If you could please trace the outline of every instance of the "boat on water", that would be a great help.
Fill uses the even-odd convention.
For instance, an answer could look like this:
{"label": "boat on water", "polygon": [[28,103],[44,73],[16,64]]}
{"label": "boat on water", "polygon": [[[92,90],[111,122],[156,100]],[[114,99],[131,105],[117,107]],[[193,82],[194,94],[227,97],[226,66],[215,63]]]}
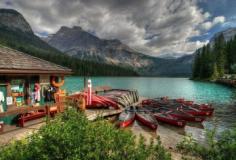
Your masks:
{"label": "boat on water", "polygon": [[153,130],[156,130],[158,126],[158,123],[156,119],[149,111],[144,109],[140,107],[136,107],[136,111],[135,116],[136,120],[140,121],[139,122]]}
{"label": "boat on water", "polygon": [[196,108],[194,108],[190,106],[185,106],[183,105],[177,108],[177,109],[185,112],[195,116],[208,116],[212,115],[212,111],[206,111],[200,110]]}
{"label": "boat on water", "polygon": [[186,99],[181,98],[179,99],[169,99],[169,102],[176,104],[180,104],[184,106],[188,106],[192,108],[197,109],[201,111],[209,111],[213,112],[214,110],[214,109],[211,104],[197,104],[193,102],[195,101],[184,100]]}
{"label": "boat on water", "polygon": [[158,120],[156,121],[159,121],[172,125],[180,127],[184,127],[186,125],[186,121],[182,119],[180,119],[169,114],[166,113],[171,110],[167,109],[168,108],[157,108],[149,106],[144,106],[146,109],[153,113],[154,117]]}
{"label": "boat on water", "polygon": [[119,115],[119,126],[122,128],[127,127],[132,124],[135,120],[135,108],[132,106],[128,107]]}
{"label": "boat on water", "polygon": [[171,116],[176,118],[180,120],[183,120],[193,122],[202,122],[206,119],[203,117],[197,117],[185,112],[184,111],[173,108],[171,108],[160,106],[159,107],[150,105],[143,106],[145,107],[145,108],[154,113],[165,113],[171,115]]}
{"label": "boat on water", "polygon": [[191,107],[204,111],[211,111],[213,114],[214,110],[215,109],[211,106],[213,105],[207,104],[194,104],[192,105],[191,106]]}
{"label": "boat on water", "polygon": [[205,104],[196,104],[192,101],[186,101],[182,98],[176,99],[169,99],[166,97],[162,98],[158,98],[143,100],[142,103],[144,105],[151,105],[157,107],[164,107],[177,110],[178,109],[182,111],[190,114],[196,116],[210,116],[213,114],[214,110],[214,109],[211,105]]}
{"label": "boat on water", "polygon": [[188,106],[196,105],[200,106],[204,108],[212,108],[212,105],[210,104],[198,104],[194,103],[194,101],[185,100],[184,98],[170,99],[167,97],[157,97],[159,98],[147,99],[143,100],[142,103],[148,103],[146,104],[155,103],[163,103],[168,104],[172,103],[179,104],[190,105]]}
{"label": "boat on water", "polygon": [[196,108],[193,108],[193,107],[181,104],[176,104],[170,103],[172,104],[158,104],[159,106],[169,108],[174,110],[178,110],[192,115],[195,116],[208,116],[212,115],[212,111],[206,111],[200,110]]}
{"label": "boat on water", "polygon": [[154,116],[157,120],[158,121],[166,123],[172,125],[179,127],[185,127],[186,123],[186,121],[179,119],[169,114],[165,113],[155,113],[153,114]]}
{"label": "boat on water", "polygon": [[195,122],[202,122],[206,119],[203,117],[197,117],[192,115],[180,110],[172,110],[168,112],[165,113],[172,115],[174,117],[188,121]]}

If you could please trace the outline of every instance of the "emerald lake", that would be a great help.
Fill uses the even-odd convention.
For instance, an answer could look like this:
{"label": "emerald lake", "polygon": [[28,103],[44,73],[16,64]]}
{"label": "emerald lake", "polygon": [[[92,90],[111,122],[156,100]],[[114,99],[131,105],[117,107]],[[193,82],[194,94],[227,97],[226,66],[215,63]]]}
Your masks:
{"label": "emerald lake", "polygon": [[[145,77],[91,77],[93,87],[98,86],[111,86],[112,88],[127,89],[134,89],[138,90],[139,94],[144,97],[151,98],[166,96],[170,98],[175,98],[182,97],[189,100],[193,100],[198,103],[212,103],[215,108],[215,112],[214,116],[204,123],[204,127],[209,128],[213,126],[213,121],[217,121],[218,127],[220,130],[224,130],[230,128],[235,125],[236,119],[236,109],[235,105],[236,95],[236,89],[222,85],[212,83],[193,81],[186,78],[167,78]],[[67,77],[64,87],[67,91],[67,92],[72,93],[78,91],[83,88],[83,77]]]}

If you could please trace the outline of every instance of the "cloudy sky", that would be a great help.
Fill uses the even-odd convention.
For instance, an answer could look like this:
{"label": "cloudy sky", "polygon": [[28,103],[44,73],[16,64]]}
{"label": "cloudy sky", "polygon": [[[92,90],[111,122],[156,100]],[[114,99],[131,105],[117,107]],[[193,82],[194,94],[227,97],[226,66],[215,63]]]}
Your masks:
{"label": "cloudy sky", "polygon": [[37,35],[44,36],[48,34],[54,33],[62,26],[80,26],[85,30],[90,32],[103,39],[118,39],[127,44],[138,51],[154,56],[165,55],[175,55],[190,54],[196,49],[207,43],[214,33],[232,27],[236,27],[236,0],[0,0],[0,8],[12,8],[22,13]]}

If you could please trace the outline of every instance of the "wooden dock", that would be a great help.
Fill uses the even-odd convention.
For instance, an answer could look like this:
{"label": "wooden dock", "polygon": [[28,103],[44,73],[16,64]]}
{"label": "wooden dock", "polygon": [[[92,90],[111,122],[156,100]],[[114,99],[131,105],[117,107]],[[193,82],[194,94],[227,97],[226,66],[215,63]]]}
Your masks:
{"label": "wooden dock", "polygon": [[[9,143],[14,140],[19,140],[24,138],[36,132],[40,129],[40,127],[46,124],[45,119],[46,118],[42,118],[35,120],[27,122],[26,121],[26,126],[22,128],[20,127],[14,126],[10,126],[8,125],[4,126],[4,132],[0,134],[0,146],[3,145],[5,145]],[[85,112],[86,117],[87,115],[88,120],[93,121],[100,117],[107,117],[116,115],[122,112],[122,109],[115,110],[113,109],[87,109]]]}
{"label": "wooden dock", "polygon": [[[86,117],[87,115],[88,120],[93,121],[98,118],[101,117],[107,117],[117,115],[121,113],[124,109],[125,108],[120,108],[122,109],[86,109],[85,111]],[[147,99],[144,97],[139,97],[139,101],[135,103],[131,104],[134,106],[138,106],[137,105],[142,102],[142,100]]]}
{"label": "wooden dock", "polygon": [[97,119],[98,118],[102,118],[112,116],[119,114],[124,110],[122,109],[116,109],[118,110],[110,109],[87,109],[85,112],[86,117],[87,115],[88,120],[93,121]]}
{"label": "wooden dock", "polygon": [[[40,119],[32,121],[33,122],[27,122],[25,127],[21,128],[22,127],[10,126],[6,126],[3,133],[0,133],[0,146],[8,143],[13,140],[18,140],[26,137],[38,131],[40,127],[46,124],[45,122],[45,118],[40,118]],[[87,115],[88,120],[93,121],[99,118],[114,116],[119,114],[125,109],[121,107],[120,109],[86,109],[85,112],[86,117]],[[143,97],[139,97],[139,101],[131,105],[136,106],[144,99],[146,99]],[[31,108],[29,109],[33,109],[35,108]]]}

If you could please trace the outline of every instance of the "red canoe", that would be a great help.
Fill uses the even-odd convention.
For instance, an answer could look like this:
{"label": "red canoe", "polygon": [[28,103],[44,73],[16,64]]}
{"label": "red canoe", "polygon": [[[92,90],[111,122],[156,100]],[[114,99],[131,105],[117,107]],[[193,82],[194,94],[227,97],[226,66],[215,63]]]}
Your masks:
{"label": "red canoe", "polygon": [[208,116],[212,115],[214,111],[214,109],[211,105],[207,104],[196,104],[192,101],[187,101],[185,100],[180,103],[180,104],[192,107],[192,108],[197,109],[201,111],[202,111],[206,112],[205,115],[204,114],[203,112],[204,117],[205,116]]}
{"label": "red canoe", "polygon": [[213,114],[214,110],[214,109],[211,105],[207,104],[193,104],[191,107],[204,111],[211,111]]}
{"label": "red canoe", "polygon": [[170,115],[171,114],[163,113],[155,113],[154,115],[157,120],[165,123],[169,123],[168,124],[180,127],[184,127],[186,125],[186,121],[182,120]]}
{"label": "red canoe", "polygon": [[130,125],[134,122],[135,118],[135,111],[133,107],[129,107],[125,109],[119,116],[119,123],[120,121],[119,125],[121,128],[126,127]]}
{"label": "red canoe", "polygon": [[181,106],[176,109],[190,114],[194,116],[209,116],[213,113],[211,111],[207,111],[199,110],[195,108],[188,106]]}
{"label": "red canoe", "polygon": [[187,113],[182,111],[173,110],[168,112],[166,112],[174,117],[188,121],[195,122],[202,122],[206,119],[205,118],[201,117],[196,117],[191,115]]}
{"label": "red canoe", "polygon": [[[164,107],[159,107],[161,108],[157,108],[156,110],[158,109],[158,112],[160,112],[168,114],[178,119],[184,120],[186,121],[197,122],[201,122],[205,120],[205,118],[201,117],[196,117],[190,114],[183,111],[172,109]],[[155,113],[155,110],[154,111]]]}
{"label": "red canoe", "polygon": [[[179,112],[178,111],[174,112],[176,110],[172,110],[168,108],[164,107],[159,107],[144,105],[146,106],[142,106],[146,109],[153,113],[157,120],[167,123],[169,123],[169,124],[181,127],[184,127],[186,125],[186,121],[184,120],[190,119],[191,115],[185,113]],[[172,115],[170,114],[171,112],[172,114]],[[163,115],[160,115],[161,114]]]}
{"label": "red canoe", "polygon": [[[173,99],[169,99],[165,97],[161,97],[163,98],[157,98],[144,100],[143,103],[144,104],[151,105],[149,104],[156,105],[175,105],[173,104],[177,105],[177,104],[189,106],[196,109],[203,111],[208,111],[208,112],[210,111],[210,114],[211,116],[214,111],[214,109],[211,105],[207,104],[195,104],[194,101],[190,101],[183,99],[185,98]],[[209,113],[206,113],[206,114],[208,117]]]}
{"label": "red canoe", "polygon": [[146,110],[147,111],[145,111],[141,109],[138,109],[141,107],[137,107],[135,116],[136,118],[139,122],[153,130],[156,130],[158,126],[157,120],[155,118],[150,112]]}
{"label": "red canoe", "polygon": [[158,103],[160,104],[153,104],[153,106],[159,106],[168,108],[174,110],[179,110],[192,115],[195,116],[208,116],[212,115],[213,111],[207,110],[200,110],[191,106],[183,105],[185,104],[175,103],[164,104]]}

